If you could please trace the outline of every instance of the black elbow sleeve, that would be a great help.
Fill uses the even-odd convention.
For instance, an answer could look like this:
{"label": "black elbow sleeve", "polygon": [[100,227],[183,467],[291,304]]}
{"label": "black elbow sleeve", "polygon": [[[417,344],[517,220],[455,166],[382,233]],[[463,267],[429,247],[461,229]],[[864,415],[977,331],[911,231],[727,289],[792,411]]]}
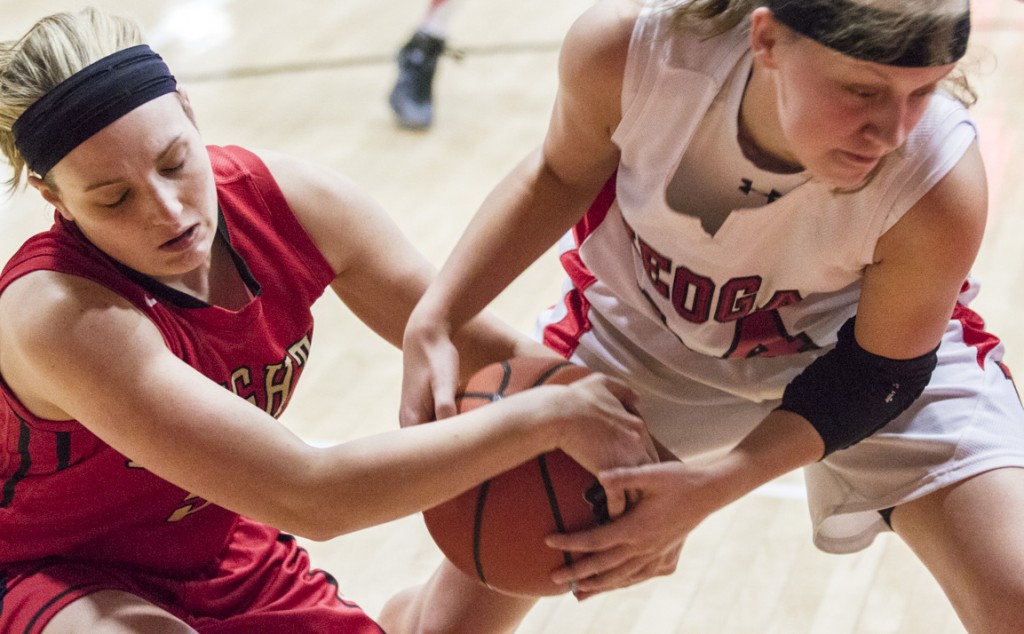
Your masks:
{"label": "black elbow sleeve", "polygon": [[861,348],[854,336],[854,318],[850,318],[840,330],[836,347],[812,363],[787,386],[779,409],[796,413],[808,420],[825,442],[825,456],[835,451],[846,448],[873,434],[907,409],[923,392],[937,363],[937,349],[914,359],[898,360],[876,355]]}

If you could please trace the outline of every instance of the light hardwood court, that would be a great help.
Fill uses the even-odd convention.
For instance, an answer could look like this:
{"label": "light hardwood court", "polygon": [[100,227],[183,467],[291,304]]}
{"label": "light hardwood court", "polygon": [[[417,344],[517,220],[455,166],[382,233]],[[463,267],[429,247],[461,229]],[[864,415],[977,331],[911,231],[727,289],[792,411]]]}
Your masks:
{"label": "light hardwood court", "polygon": [[[482,198],[504,173],[542,137],[554,91],[558,41],[589,0],[465,1],[456,17],[451,44],[465,51],[463,60],[442,59],[436,89],[437,119],[431,132],[413,133],[396,129],[385,101],[396,71],[392,57],[425,8],[426,0],[298,0],[94,0],[95,6],[138,19],[189,91],[207,142],[283,150],[331,166],[353,178],[382,203],[423,251],[439,265]],[[859,555],[829,556],[813,549],[800,475],[792,473],[710,518],[691,535],[675,575],[579,603],[570,597],[543,599],[520,628],[526,634],[950,634],[963,631],[934,582],[899,540],[887,535]],[[1024,102],[1024,3],[1007,0],[974,1],[973,76],[982,98],[975,109],[990,180],[991,224],[976,271],[985,284],[975,306],[1007,345],[1009,366],[1024,375],[1024,335],[1019,314],[1024,302]],[[333,442],[395,428],[401,370],[399,353],[376,339],[329,296],[316,306],[319,322],[313,356],[285,421],[310,442]],[[440,559],[418,516],[309,547],[317,563],[339,577],[344,593],[375,615],[392,592],[425,579]],[[533,315],[556,298],[561,273],[550,256],[530,270],[494,305],[495,312],[523,329],[531,328]],[[37,197],[20,193],[4,200],[0,209],[0,254],[6,258],[26,236],[49,225],[51,212]],[[66,0],[0,0],[0,37],[19,36],[38,16],[83,5]]]}

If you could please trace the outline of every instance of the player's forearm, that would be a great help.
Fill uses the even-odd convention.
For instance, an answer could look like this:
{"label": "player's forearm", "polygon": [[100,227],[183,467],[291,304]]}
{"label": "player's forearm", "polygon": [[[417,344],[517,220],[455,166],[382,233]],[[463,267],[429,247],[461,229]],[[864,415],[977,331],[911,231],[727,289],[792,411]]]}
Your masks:
{"label": "player's forearm", "polygon": [[324,539],[392,520],[430,508],[541,453],[554,449],[558,442],[559,427],[553,416],[555,399],[522,399],[508,399],[454,418],[363,438],[323,450],[303,481],[302,487],[292,495],[301,503],[293,506],[285,528],[312,539]]}
{"label": "player's forearm", "polygon": [[737,499],[760,486],[786,473],[820,459],[824,449],[821,438],[808,421],[798,415],[784,411],[774,411],[732,450],[709,465],[717,484],[718,494],[724,505]]}
{"label": "player's forearm", "polygon": [[488,364],[518,356],[528,355],[537,356],[536,347],[540,345],[532,341],[524,334],[514,329],[489,313],[485,311],[470,321],[456,333],[453,341],[459,353],[459,367],[463,379],[467,379],[478,370]]}
{"label": "player's forearm", "polygon": [[457,244],[435,281],[428,290],[416,312],[451,325],[454,331],[479,312],[552,245],[583,215],[590,201],[590,192],[579,192],[556,177],[546,166],[538,149],[526,157],[489,195]]}

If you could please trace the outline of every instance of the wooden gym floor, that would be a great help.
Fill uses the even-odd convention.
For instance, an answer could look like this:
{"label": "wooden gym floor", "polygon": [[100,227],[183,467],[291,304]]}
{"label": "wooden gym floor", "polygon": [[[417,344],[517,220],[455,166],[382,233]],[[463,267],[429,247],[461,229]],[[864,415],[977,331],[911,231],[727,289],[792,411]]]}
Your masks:
{"label": "wooden gym floor", "polygon": [[[386,207],[421,250],[439,265],[483,197],[504,173],[541,139],[554,92],[557,48],[561,36],[590,0],[463,1],[455,17],[450,44],[465,51],[464,59],[442,58],[436,85],[436,126],[427,133],[406,132],[395,127],[385,101],[396,73],[393,56],[425,10],[426,0],[310,0],[288,3],[265,0],[93,0],[94,6],[137,19],[190,93],[207,143],[278,149],[327,164],[352,177]],[[813,549],[800,474],[794,472],[711,517],[691,535],[674,575],[579,603],[569,596],[542,600],[519,630],[528,634],[769,634],[950,634],[964,631],[930,576],[898,539],[886,534],[859,555],[831,556]],[[985,284],[975,306],[1007,345],[1009,366],[1024,374],[1024,334],[1018,322],[1024,282],[1024,132],[1024,60],[1018,51],[1024,35],[1024,3],[1007,0],[975,0],[972,56],[977,62],[973,78],[982,98],[975,110],[990,179],[991,225],[975,271]],[[303,382],[284,420],[310,442],[335,442],[395,427],[401,371],[400,353],[375,339],[330,296],[316,306],[319,325],[313,354]],[[338,576],[345,594],[375,615],[392,592],[424,580],[441,558],[417,516],[309,547],[317,564]],[[556,298],[560,274],[553,257],[538,263],[498,300],[492,309],[518,327],[530,330],[535,313]],[[0,253],[5,259],[25,237],[49,225],[51,211],[33,194],[18,193],[0,202]],[[0,38],[19,37],[37,17],[83,5],[67,0],[0,0]]]}

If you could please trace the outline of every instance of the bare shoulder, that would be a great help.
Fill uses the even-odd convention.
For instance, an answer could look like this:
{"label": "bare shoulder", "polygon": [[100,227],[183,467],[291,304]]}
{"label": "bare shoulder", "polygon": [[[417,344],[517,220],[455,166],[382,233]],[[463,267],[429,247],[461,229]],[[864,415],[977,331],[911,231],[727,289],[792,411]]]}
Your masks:
{"label": "bare shoulder", "polygon": [[581,14],[572,27],[570,33],[581,34],[589,36],[602,45],[608,47],[607,51],[627,46],[637,20],[645,5],[642,0],[599,0]]}
{"label": "bare shoulder", "polygon": [[564,42],[560,64],[563,80],[577,78],[583,81],[616,82],[620,88],[634,26],[643,6],[640,0],[600,0],[580,16],[569,30]]}
{"label": "bare shoulder", "polygon": [[362,195],[355,183],[342,174],[323,165],[302,159],[276,151],[261,149],[255,151],[268,168],[284,194],[286,199],[296,212],[301,214],[320,203],[327,201],[350,200],[355,203]]}
{"label": "bare shoulder", "polygon": [[55,340],[59,347],[79,334],[74,328],[85,320],[92,328],[109,322],[113,315],[125,315],[113,321],[116,325],[126,319],[134,325],[135,320],[148,321],[130,302],[102,285],[82,277],[53,271],[34,271],[12,282],[0,297],[0,344],[5,352],[12,341],[24,341],[35,347],[45,349]]}
{"label": "bare shoulder", "polygon": [[131,357],[119,358],[118,364],[109,364],[111,345],[131,340],[141,354],[144,348],[165,349],[162,338],[152,322],[126,300],[101,285],[81,277],[50,271],[35,271],[12,282],[0,297],[0,374],[28,408],[38,415],[53,419],[68,418],[52,398],[54,381],[64,383],[77,372],[95,373],[103,366],[116,366],[127,370],[134,363]]}
{"label": "bare shoulder", "polygon": [[958,295],[979,250],[986,223],[987,195],[985,176],[980,154],[976,143],[970,146],[955,167],[934,186],[897,222],[876,243],[874,263],[867,267],[858,310],[857,341],[868,350],[892,358],[910,358],[921,355],[934,348],[946,327]]}
{"label": "bare shoulder", "polygon": [[559,86],[550,124],[543,146],[543,155],[548,168],[566,183],[589,183],[595,176],[602,183],[618,161],[618,151],[611,139],[621,119],[621,97],[630,42],[640,7],[639,0],[600,0],[577,19],[568,32],[562,46],[559,62]]}
{"label": "bare shoulder", "polygon": [[979,148],[976,142],[969,147],[956,166],[928,191],[914,206],[880,241],[877,259],[902,255],[909,251],[942,256],[938,259],[969,262],[976,256],[986,224],[988,199],[985,171]]}

